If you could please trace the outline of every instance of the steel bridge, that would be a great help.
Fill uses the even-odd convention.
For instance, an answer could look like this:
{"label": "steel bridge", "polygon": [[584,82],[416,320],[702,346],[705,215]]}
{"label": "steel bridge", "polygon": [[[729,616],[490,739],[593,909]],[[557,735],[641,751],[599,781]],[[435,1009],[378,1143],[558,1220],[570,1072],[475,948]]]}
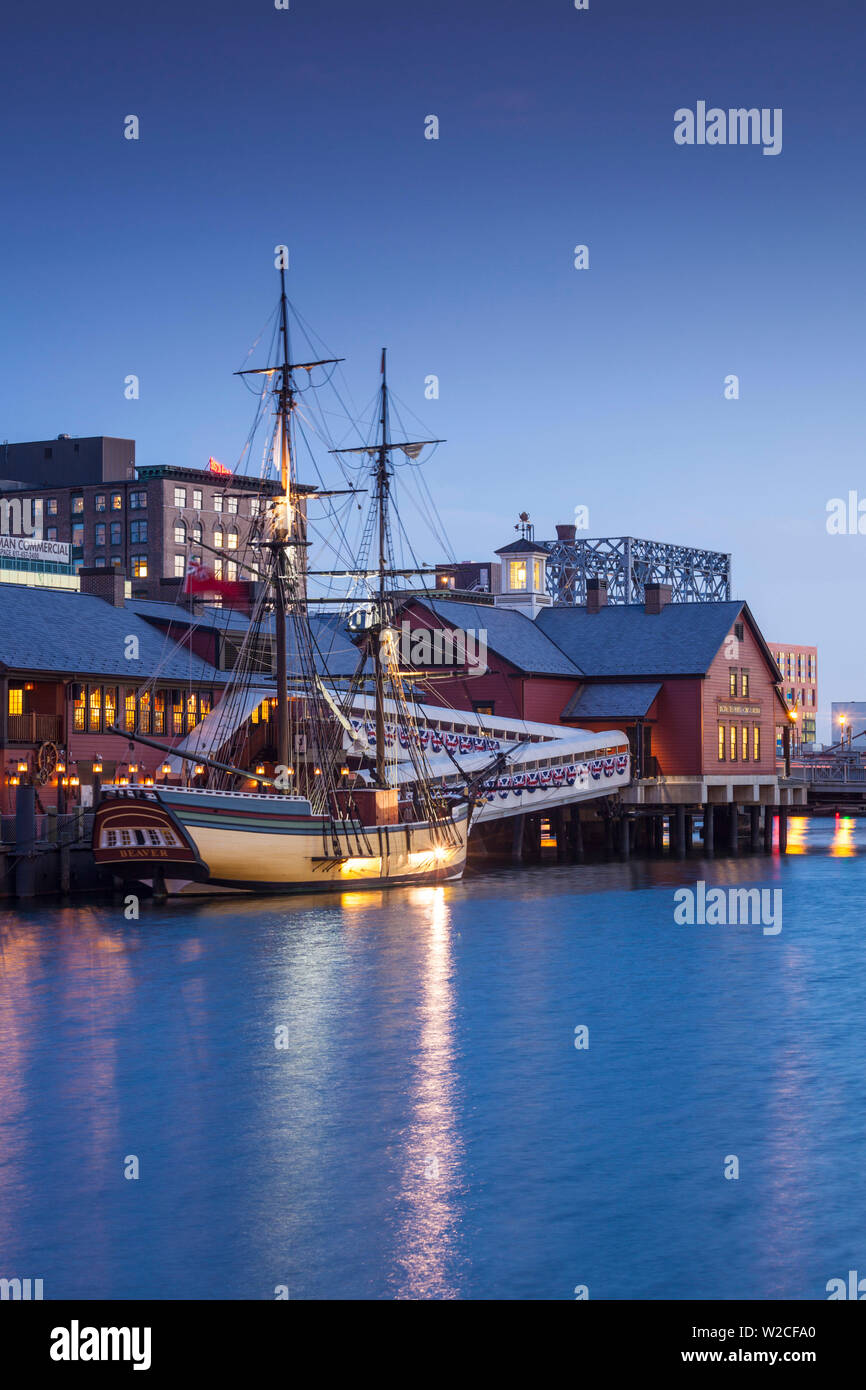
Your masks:
{"label": "steel bridge", "polygon": [[538,543],[547,551],[546,587],[555,604],[586,604],[587,580],[594,578],[607,579],[608,604],[642,604],[645,599],[645,585],[654,582],[671,584],[674,602],[722,601],[731,599],[731,554],[631,537],[580,539],[567,537]]}

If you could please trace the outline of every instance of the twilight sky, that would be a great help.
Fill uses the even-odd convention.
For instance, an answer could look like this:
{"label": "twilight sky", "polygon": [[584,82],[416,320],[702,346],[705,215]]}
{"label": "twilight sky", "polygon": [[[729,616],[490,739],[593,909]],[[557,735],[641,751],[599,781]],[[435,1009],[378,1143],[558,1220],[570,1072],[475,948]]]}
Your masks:
{"label": "twilight sky", "polygon": [[[483,559],[512,537],[517,511],[528,509],[542,538],[587,504],[590,536],[632,534],[734,552],[734,596],[747,598],[769,640],[818,642],[822,713],[833,699],[866,699],[863,629],[865,535],[827,535],[827,501],[866,491],[864,463],[864,218],[866,17],[860,0],[656,0],[593,0],[584,12],[567,0],[293,0],[287,12],[264,0],[62,4],[54,0],[4,17],[2,292],[0,441],[102,433],[135,437],[139,463],[235,462],[249,430],[251,398],[233,376],[271,312],[277,290],[272,247],[289,244],[291,298],[337,355],[355,400],[365,404],[377,384],[380,347],[388,344],[393,388],[433,434],[447,438],[431,482],[457,558]],[[676,145],[673,112],[701,101],[709,107],[783,108],[783,149],[773,158],[756,146]],[[442,556],[420,530],[416,552],[431,563]],[[124,400],[124,377],[140,376],[141,399]],[[575,245],[589,245],[589,270],[573,269]],[[140,117],[140,140],[123,139],[126,115]],[[424,400],[427,375],[440,377],[440,399]],[[739,376],[740,399],[724,399],[726,375]],[[439,140],[424,139],[425,116],[440,120]]]}

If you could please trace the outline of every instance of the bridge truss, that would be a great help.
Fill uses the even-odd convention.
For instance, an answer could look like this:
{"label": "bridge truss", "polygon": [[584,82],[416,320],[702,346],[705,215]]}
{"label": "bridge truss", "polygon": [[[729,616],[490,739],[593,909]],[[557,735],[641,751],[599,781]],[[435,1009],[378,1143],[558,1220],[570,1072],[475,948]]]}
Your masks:
{"label": "bridge truss", "polygon": [[722,601],[731,599],[731,555],[631,537],[588,539],[561,539],[539,543],[547,550],[546,587],[555,604],[586,604],[587,580],[597,577],[607,580],[608,604],[644,603],[646,583],[657,582],[671,584],[674,602]]}

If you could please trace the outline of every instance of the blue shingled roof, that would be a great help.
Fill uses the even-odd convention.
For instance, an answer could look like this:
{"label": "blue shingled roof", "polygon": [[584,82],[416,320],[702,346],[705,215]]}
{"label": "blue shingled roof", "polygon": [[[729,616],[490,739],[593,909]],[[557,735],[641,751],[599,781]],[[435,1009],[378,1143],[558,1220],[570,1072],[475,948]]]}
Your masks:
{"label": "blue shingled roof", "polygon": [[[126,608],[153,623],[193,625],[200,629],[243,637],[250,625],[249,617],[232,609],[207,606],[199,613],[193,614],[183,606],[163,601],[134,599],[127,600]],[[360,654],[345,629],[345,620],[334,614],[310,614],[309,625],[318,651],[316,664],[319,672],[337,678],[354,676]],[[290,661],[298,654],[292,616],[287,616],[287,650]],[[275,629],[273,616],[261,618],[257,631],[269,635]],[[369,661],[365,669],[371,669]]]}
{"label": "blue shingled roof", "polygon": [[610,605],[591,615],[584,607],[558,605],[541,610],[535,624],[589,676],[680,675],[705,675],[745,605],[740,601],[668,603],[659,614],[647,614],[643,605]]}
{"label": "blue shingled roof", "polygon": [[581,686],[562,711],[562,718],[622,719],[644,717],[660,690],[662,683],[600,683]]}
{"label": "blue shingled roof", "polygon": [[[0,665],[14,670],[117,677],[135,683],[154,677],[219,684],[225,681],[227,675],[174,643],[136,613],[126,608],[117,608],[98,597],[64,590],[0,584]],[[138,638],[138,658],[126,660],[129,636]]]}
{"label": "blue shingled roof", "polygon": [[486,645],[524,672],[575,677],[580,675],[581,671],[564,651],[559,648],[535,622],[524,614],[512,609],[457,601],[430,599],[417,599],[419,603],[453,626],[476,633],[487,631]]}

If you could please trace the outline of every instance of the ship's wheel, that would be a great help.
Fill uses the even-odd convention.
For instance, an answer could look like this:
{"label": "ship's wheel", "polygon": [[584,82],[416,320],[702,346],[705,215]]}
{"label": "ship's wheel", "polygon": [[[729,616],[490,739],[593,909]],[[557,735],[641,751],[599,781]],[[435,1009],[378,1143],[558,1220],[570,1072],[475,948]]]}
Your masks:
{"label": "ship's wheel", "polygon": [[45,785],[54,774],[57,768],[58,760],[58,748],[53,742],[44,742],[40,745],[37,755],[37,779],[40,785]]}

